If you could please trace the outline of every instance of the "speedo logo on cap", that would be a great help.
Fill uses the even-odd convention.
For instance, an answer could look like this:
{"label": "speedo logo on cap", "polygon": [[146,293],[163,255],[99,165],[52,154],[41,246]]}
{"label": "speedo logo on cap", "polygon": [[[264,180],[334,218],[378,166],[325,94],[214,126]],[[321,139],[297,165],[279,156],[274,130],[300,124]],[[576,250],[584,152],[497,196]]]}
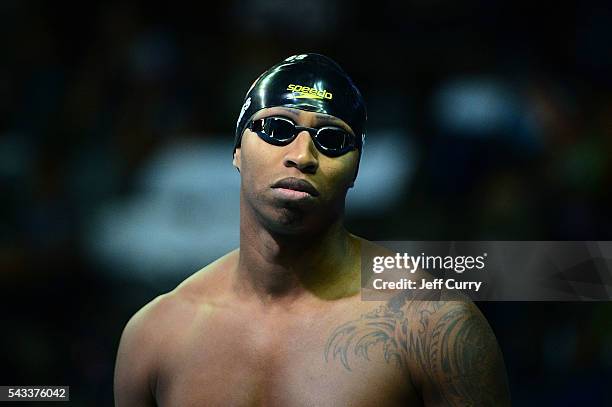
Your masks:
{"label": "speedo logo on cap", "polygon": [[325,90],[319,90],[315,88],[311,87],[293,84],[289,84],[287,89],[293,92],[295,98],[318,99],[327,99],[331,100],[333,98],[333,94]]}

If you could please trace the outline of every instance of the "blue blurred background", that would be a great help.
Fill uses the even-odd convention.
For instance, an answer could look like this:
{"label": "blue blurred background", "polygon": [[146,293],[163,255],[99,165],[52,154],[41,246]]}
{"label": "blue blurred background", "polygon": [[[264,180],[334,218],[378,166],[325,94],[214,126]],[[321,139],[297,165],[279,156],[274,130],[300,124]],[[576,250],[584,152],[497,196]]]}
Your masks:
{"label": "blue blurred background", "polygon": [[[304,52],[322,52],[338,61],[362,90],[369,107],[368,133],[359,179],[349,195],[348,229],[371,240],[612,240],[612,164],[612,8],[603,1],[559,2],[414,0],[359,3],[348,0],[237,0],[188,6],[177,1],[160,7],[152,2],[82,2],[63,7],[55,2],[6,0],[0,3],[0,179],[2,188],[0,236],[0,277],[3,332],[0,341],[0,385],[69,384],[74,406],[112,406],[112,377],[115,353],[123,326],[136,309],[238,244],[238,175],[231,163],[233,129],[246,90],[260,73],[286,56]],[[612,406],[612,303],[594,303],[479,303],[498,337],[506,359],[514,403],[518,406]]]}

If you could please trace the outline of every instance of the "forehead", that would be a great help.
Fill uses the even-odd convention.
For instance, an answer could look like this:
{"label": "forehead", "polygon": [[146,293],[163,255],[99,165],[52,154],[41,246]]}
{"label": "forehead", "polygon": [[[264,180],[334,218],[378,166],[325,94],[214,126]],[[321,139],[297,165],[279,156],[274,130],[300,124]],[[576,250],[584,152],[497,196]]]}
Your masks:
{"label": "forehead", "polygon": [[274,115],[287,117],[299,125],[305,122],[308,122],[315,126],[319,127],[329,125],[340,127],[352,133],[353,133],[352,129],[341,119],[331,115],[307,111],[293,108],[279,106],[275,107],[265,108],[259,111],[253,116],[253,120]]}

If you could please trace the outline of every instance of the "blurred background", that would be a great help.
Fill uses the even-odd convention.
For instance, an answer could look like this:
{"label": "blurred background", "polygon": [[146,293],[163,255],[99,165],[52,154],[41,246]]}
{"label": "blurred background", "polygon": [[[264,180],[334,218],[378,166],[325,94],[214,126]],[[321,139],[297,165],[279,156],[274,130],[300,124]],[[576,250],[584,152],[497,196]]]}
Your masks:
{"label": "blurred background", "polygon": [[[603,1],[562,2],[413,0],[358,3],[348,0],[232,0],[190,6],[176,2],[159,7],[152,2],[112,1],[99,5],[83,2],[61,7],[57,2],[5,0],[0,3],[0,179],[2,189],[0,235],[0,278],[3,332],[0,338],[0,385],[71,385],[72,406],[112,406],[112,376],[118,340],[126,322],[140,307],[238,244],[238,175],[231,163],[233,128],[248,87],[268,67],[293,54],[316,51],[332,57],[351,75],[368,102],[369,125],[359,178],[348,199],[348,229],[371,240],[612,240],[612,171],[612,8]],[[612,303],[591,303],[478,303],[496,333],[505,356],[514,402],[516,406],[612,406]]]}

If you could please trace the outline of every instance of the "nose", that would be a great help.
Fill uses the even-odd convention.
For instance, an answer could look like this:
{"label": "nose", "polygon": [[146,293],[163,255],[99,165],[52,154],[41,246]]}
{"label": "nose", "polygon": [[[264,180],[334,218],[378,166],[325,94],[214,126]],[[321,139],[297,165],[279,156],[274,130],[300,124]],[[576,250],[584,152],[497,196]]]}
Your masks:
{"label": "nose", "polygon": [[310,135],[307,131],[302,131],[297,136],[286,148],[284,159],[284,165],[287,167],[294,167],[301,171],[301,172],[314,174],[318,168],[318,151],[315,146]]}

